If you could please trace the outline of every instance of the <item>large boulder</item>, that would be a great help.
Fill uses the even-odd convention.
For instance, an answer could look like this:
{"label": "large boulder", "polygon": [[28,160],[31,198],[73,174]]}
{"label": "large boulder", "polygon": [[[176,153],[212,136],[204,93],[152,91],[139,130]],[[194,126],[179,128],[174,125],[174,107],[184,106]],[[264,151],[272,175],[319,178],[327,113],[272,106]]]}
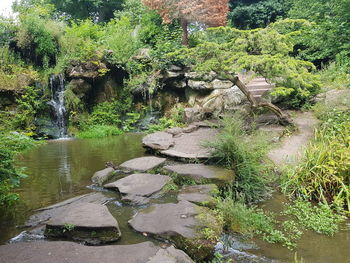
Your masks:
{"label": "large boulder", "polygon": [[115,171],[113,168],[109,167],[95,173],[92,178],[92,182],[100,186],[101,186],[107,181],[114,175]]}
{"label": "large boulder", "polygon": [[[199,261],[209,258],[213,255],[216,242],[205,237],[201,229],[217,223],[215,218],[209,209],[201,207],[186,201],[182,201],[176,204],[171,203],[165,204],[157,204],[143,210],[138,213],[129,222],[132,228],[139,232],[148,234],[149,235],[174,242],[177,247],[183,250],[193,258]],[[200,220],[202,214],[211,219],[212,220]]]}
{"label": "large boulder", "polygon": [[146,172],[147,171],[155,168],[159,166],[165,162],[166,160],[165,158],[161,158],[150,156],[146,157],[142,157],[133,159],[125,162],[120,165],[120,169],[121,168],[132,171]]}
{"label": "large boulder", "polygon": [[132,202],[137,203],[144,203],[148,201],[147,199],[153,195],[161,191],[163,188],[171,179],[169,176],[167,176],[156,174],[133,174],[131,175],[104,186],[106,188],[116,189],[123,195],[123,200]]}
{"label": "large boulder", "polygon": [[106,206],[92,203],[82,203],[82,204],[71,206],[52,218],[46,223],[45,236],[52,238],[66,238],[86,243],[92,245],[98,245],[117,241],[121,236],[117,220],[111,215]]}
{"label": "large boulder", "polygon": [[201,164],[180,164],[176,165],[169,165],[164,167],[164,169],[170,172],[174,172],[180,176],[187,177],[191,178],[200,183],[204,182],[219,183],[228,183],[233,181],[235,176],[233,170],[226,169],[221,167],[214,166]]}
{"label": "large boulder", "polygon": [[0,263],[17,263],[21,262],[30,263],[101,263],[186,263],[194,263],[184,252],[172,247],[164,249],[157,246],[150,242],[146,242],[130,245],[123,245],[103,246],[95,247],[82,245],[71,242],[58,241],[56,242],[36,242],[9,244],[0,247]]}
{"label": "large boulder", "polygon": [[68,76],[71,78],[93,79],[94,79],[100,76],[103,71],[107,72],[108,70],[105,64],[101,62],[95,62],[89,61],[91,62],[79,63],[78,63],[67,70]]}

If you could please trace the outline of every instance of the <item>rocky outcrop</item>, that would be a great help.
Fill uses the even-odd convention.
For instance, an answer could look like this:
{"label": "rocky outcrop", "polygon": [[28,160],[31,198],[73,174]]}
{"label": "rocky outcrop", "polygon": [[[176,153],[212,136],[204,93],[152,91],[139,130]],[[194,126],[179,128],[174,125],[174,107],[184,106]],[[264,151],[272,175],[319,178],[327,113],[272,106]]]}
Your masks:
{"label": "rocky outcrop", "polygon": [[146,157],[142,157],[133,159],[125,162],[120,165],[120,168],[130,171],[146,172],[147,171],[155,168],[159,166],[165,162],[166,160],[165,158],[161,158],[150,156]]}
{"label": "rocky outcrop", "polygon": [[213,166],[201,164],[179,164],[177,165],[173,165],[165,166],[164,169],[177,174],[184,177],[189,177],[200,183],[204,181],[214,183],[226,183],[234,181],[234,171],[220,167]]}
{"label": "rocky outcrop", "polygon": [[128,201],[135,203],[141,204],[147,202],[149,197],[156,193],[160,192],[165,185],[172,179],[167,176],[156,174],[158,175],[150,174],[133,174],[131,175],[104,186],[106,188],[116,189],[123,195],[123,200]]}
{"label": "rocky outcrop", "polygon": [[76,63],[71,66],[71,68],[67,69],[67,75],[71,78],[93,79],[99,77],[104,72],[105,74],[108,70],[107,67],[104,63],[97,61],[89,61],[91,62],[80,63]]}
{"label": "rocky outcrop", "polygon": [[[183,250],[194,258],[200,261],[208,258],[213,254],[215,243],[210,241],[205,238],[200,230],[205,227],[207,227],[204,222],[199,219],[199,215],[204,212],[207,216],[211,214],[210,210],[206,208],[202,208],[194,204],[187,201],[182,201],[176,204],[169,203],[167,204],[157,204],[143,210],[137,214],[129,222],[132,228],[139,232],[174,242],[177,247]],[[215,218],[209,223],[215,224]]]}
{"label": "rocky outcrop", "polygon": [[155,245],[151,242],[144,242],[139,244],[127,245],[102,246],[98,247],[85,246],[70,242],[59,241],[57,242],[36,242],[11,244],[0,246],[0,255],[1,253],[0,263],[15,263],[21,262],[30,263],[91,263],[150,263],[193,263],[193,261],[183,252],[173,247],[165,248],[161,248]]}
{"label": "rocky outcrop", "polygon": [[121,236],[117,220],[110,214],[106,206],[92,203],[82,203],[78,205],[73,205],[53,217],[46,223],[45,236],[51,238],[66,238],[92,245],[98,245],[117,241]]}

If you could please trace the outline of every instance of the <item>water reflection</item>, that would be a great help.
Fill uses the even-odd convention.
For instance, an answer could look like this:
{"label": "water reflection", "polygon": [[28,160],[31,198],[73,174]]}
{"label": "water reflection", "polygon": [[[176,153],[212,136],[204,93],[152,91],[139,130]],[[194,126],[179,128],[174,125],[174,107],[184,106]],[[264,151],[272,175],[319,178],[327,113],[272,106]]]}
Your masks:
{"label": "water reflection", "polygon": [[22,201],[14,207],[11,211],[0,211],[0,243],[4,243],[12,237],[20,233],[22,229],[16,229],[15,225],[22,225],[32,212],[36,209],[50,205],[67,199],[72,197],[92,191],[86,187],[91,184],[91,177],[95,172],[104,168],[107,161],[111,161],[117,165],[127,160],[145,155],[141,143],[142,134],[130,134],[120,136],[100,139],[82,140],[60,140],[50,141],[46,144],[30,151],[18,157],[17,162],[18,166],[26,167],[25,173],[29,176],[22,181],[20,187],[16,190]]}

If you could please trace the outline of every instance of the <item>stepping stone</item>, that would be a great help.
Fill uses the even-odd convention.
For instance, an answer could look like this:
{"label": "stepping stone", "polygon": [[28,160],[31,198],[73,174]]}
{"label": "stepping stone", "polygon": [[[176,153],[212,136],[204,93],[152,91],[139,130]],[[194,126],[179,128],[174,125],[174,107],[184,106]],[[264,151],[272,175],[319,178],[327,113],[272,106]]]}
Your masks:
{"label": "stepping stone", "polygon": [[[201,207],[187,201],[181,201],[176,204],[171,203],[165,204],[157,204],[142,210],[131,219],[129,223],[134,230],[159,238],[169,240],[175,244],[179,248],[190,254],[195,260],[201,261],[209,257],[213,254],[216,241],[212,242],[204,237],[200,229],[206,226],[199,218],[199,215],[203,213],[209,218],[211,214],[210,209]],[[212,216],[210,223],[207,222],[208,225],[216,224],[216,220]]]}
{"label": "stepping stone", "polygon": [[203,143],[204,145],[208,141],[212,141],[216,136],[218,132],[216,129],[206,128],[200,128],[190,133],[184,133],[178,136],[173,138],[174,146],[166,150],[161,151],[161,154],[172,157],[184,159],[207,159],[211,156],[208,148],[204,147]]}
{"label": "stepping stone", "polygon": [[111,215],[107,207],[103,205],[88,203],[83,203],[78,205],[72,206],[65,210],[60,214],[52,218],[46,223],[45,236],[53,238],[63,237],[78,241],[82,241],[87,244],[94,245],[98,245],[116,241],[122,236],[119,229],[117,220]]}
{"label": "stepping stone", "polygon": [[114,175],[115,171],[114,169],[110,167],[102,170],[95,173],[92,178],[92,182],[100,186],[101,186],[107,181]]}
{"label": "stepping stone", "polygon": [[177,199],[180,201],[188,201],[199,205],[203,205],[214,206],[215,202],[214,196],[218,193],[218,187],[214,184],[209,184],[207,185],[199,185],[183,186],[180,191]]}
{"label": "stepping stone", "polygon": [[117,189],[121,194],[126,195],[123,199],[140,204],[148,200],[146,198],[151,196],[156,193],[161,192],[162,188],[172,179],[168,176],[156,174],[133,174],[115,182],[108,184],[103,187],[108,188]]}
{"label": "stepping stone", "polygon": [[169,133],[163,132],[157,132],[150,134],[143,138],[142,142],[144,146],[150,148],[154,150],[166,150],[170,148],[170,147],[174,145],[173,135]]}
{"label": "stepping stone", "polygon": [[93,247],[95,246],[85,246],[77,243],[61,241],[53,242],[36,242],[9,244],[0,246],[0,262],[13,263],[23,262],[28,263],[112,263],[146,263],[193,263],[193,261],[183,252],[172,247],[165,249],[158,247],[151,242],[147,242],[131,245],[116,245]]}
{"label": "stepping stone", "polygon": [[194,263],[194,262],[187,254],[182,251],[177,249],[172,246],[166,249],[161,249],[157,252],[155,256],[150,259],[147,263]]}
{"label": "stepping stone", "polygon": [[180,164],[178,165],[173,165],[165,166],[164,169],[170,172],[173,172],[181,176],[189,177],[200,183],[204,181],[206,182],[217,183],[230,182],[234,180],[234,172],[231,170],[219,167],[206,165],[202,164]]}
{"label": "stepping stone", "polygon": [[51,218],[53,218],[61,214],[66,210],[70,209],[70,207],[77,206],[85,203],[89,203],[102,205],[108,202],[111,199],[101,193],[91,193],[72,198],[45,208],[38,209],[36,214],[32,215],[26,223],[25,227],[34,227],[39,226],[44,224]]}
{"label": "stepping stone", "polygon": [[139,158],[136,158],[125,162],[120,165],[121,168],[134,171],[145,172],[149,170],[153,169],[159,166],[165,162],[166,160],[165,158],[151,157],[143,157]]}

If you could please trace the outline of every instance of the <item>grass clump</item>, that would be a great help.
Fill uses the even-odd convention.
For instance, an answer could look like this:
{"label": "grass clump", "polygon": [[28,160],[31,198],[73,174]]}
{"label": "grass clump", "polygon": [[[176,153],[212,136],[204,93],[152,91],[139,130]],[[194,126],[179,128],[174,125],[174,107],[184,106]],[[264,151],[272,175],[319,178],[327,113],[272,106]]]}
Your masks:
{"label": "grass clump", "polygon": [[76,135],[77,138],[85,139],[92,138],[99,138],[111,136],[121,135],[123,132],[122,130],[117,127],[108,125],[94,125],[82,131],[79,131]]}
{"label": "grass clump", "polygon": [[323,122],[320,127],[315,133],[315,138],[306,150],[298,166],[290,170],[284,178],[283,191],[293,197],[300,197],[306,200],[312,200],[328,204],[334,208],[350,210],[350,113],[349,109],[340,109],[334,108],[331,110],[327,111],[320,115]]}
{"label": "grass clump", "polygon": [[211,149],[212,157],[219,164],[234,170],[236,177],[235,181],[230,185],[228,190],[232,191],[236,199],[243,199],[248,203],[259,201],[265,197],[268,188],[267,186],[269,174],[269,170],[262,162],[268,148],[268,144],[266,139],[262,135],[255,132],[249,133],[244,129],[244,122],[241,116],[236,114],[232,116],[225,116],[222,122],[223,127],[220,133],[214,142],[208,143],[208,147]]}

